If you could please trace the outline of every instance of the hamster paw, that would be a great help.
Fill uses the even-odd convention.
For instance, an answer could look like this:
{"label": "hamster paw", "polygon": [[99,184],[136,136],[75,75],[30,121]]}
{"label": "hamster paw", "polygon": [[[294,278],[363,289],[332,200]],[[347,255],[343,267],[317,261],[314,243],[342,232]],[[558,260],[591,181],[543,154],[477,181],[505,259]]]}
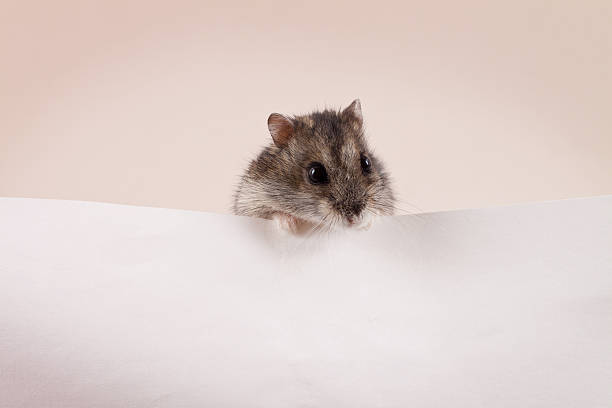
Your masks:
{"label": "hamster paw", "polygon": [[373,223],[373,219],[371,217],[369,218],[357,226],[356,229],[361,231],[365,231],[369,230]]}
{"label": "hamster paw", "polygon": [[273,219],[276,223],[277,227],[282,231],[288,232],[293,234],[297,234],[300,230],[300,221],[295,217],[288,214],[282,213],[277,213],[273,215]]}

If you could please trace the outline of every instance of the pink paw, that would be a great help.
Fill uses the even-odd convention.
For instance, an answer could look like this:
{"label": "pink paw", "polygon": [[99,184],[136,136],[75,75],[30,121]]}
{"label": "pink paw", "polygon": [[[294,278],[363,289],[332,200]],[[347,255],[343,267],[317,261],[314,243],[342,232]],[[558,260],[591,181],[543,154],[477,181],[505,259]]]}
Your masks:
{"label": "pink paw", "polygon": [[279,229],[290,233],[297,234],[300,230],[301,225],[301,221],[297,218],[288,214],[282,213],[277,213],[273,215],[273,219],[276,223]]}

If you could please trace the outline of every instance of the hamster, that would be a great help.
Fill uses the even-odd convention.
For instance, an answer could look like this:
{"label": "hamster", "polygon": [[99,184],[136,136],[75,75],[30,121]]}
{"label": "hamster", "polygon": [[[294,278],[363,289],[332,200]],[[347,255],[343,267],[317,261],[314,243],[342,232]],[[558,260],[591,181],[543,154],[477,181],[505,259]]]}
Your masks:
{"label": "hamster", "polygon": [[268,128],[273,140],[250,164],[243,175],[234,194],[233,209],[234,214],[276,220],[283,229],[296,233],[316,229],[333,229],[339,226],[358,229],[367,229],[375,216],[390,215],[394,213],[395,200],[388,176],[381,161],[370,150],[366,144],[360,100],[356,99],[342,111],[324,110],[300,116],[287,116],[273,112],[268,119]]}

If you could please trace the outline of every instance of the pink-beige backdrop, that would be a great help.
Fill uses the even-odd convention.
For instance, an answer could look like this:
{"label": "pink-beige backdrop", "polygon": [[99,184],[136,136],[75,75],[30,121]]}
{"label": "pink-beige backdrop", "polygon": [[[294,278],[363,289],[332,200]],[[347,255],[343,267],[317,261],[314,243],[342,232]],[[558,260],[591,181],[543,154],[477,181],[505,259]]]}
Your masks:
{"label": "pink-beige backdrop", "polygon": [[435,210],[484,206],[612,193],[612,1],[433,2],[245,2],[239,3],[192,1],[2,1],[0,12],[0,195],[101,201],[224,212],[229,211],[231,191],[247,161],[269,140],[265,121],[270,112],[301,113],[314,108],[346,106],[355,96],[361,98],[371,142],[392,172],[404,209]]}

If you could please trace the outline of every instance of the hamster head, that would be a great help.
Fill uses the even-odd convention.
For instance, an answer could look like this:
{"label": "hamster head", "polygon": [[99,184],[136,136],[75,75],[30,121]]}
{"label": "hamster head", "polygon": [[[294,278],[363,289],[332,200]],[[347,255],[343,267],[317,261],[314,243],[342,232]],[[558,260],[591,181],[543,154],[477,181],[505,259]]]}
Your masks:
{"label": "hamster head", "polygon": [[274,212],[280,212],[319,225],[331,227],[341,225],[352,228],[367,227],[374,216],[393,214],[394,199],[388,178],[382,163],[368,147],[364,136],[363,119],[359,100],[355,100],[343,111],[326,110],[301,116],[290,117],[276,113],[269,115],[268,125],[274,144],[262,152],[258,159],[252,163],[250,171],[258,183],[257,189],[265,195],[264,204]]}

